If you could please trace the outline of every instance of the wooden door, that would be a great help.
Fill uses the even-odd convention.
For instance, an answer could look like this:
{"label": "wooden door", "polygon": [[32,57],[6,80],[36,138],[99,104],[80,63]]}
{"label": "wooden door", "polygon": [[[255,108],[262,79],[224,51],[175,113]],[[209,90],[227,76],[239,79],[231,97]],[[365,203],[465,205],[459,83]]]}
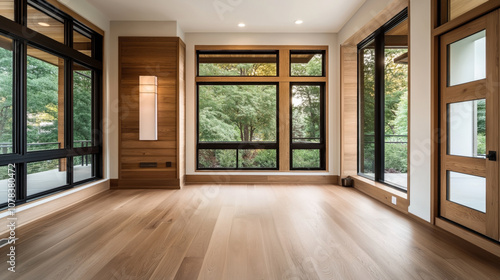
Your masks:
{"label": "wooden door", "polygon": [[498,151],[499,100],[498,96],[499,90],[499,12],[495,11],[448,33],[441,37],[441,108],[441,125],[442,131],[440,213],[442,217],[494,239],[499,240],[499,193],[498,178],[499,166],[495,155]]}

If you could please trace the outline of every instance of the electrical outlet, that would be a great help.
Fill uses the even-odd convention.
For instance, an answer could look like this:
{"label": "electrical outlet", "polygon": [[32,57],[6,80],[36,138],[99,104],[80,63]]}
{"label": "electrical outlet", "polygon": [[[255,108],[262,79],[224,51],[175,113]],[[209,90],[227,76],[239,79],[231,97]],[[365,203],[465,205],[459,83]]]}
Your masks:
{"label": "electrical outlet", "polygon": [[397,198],[394,196],[392,196],[392,204],[397,205]]}

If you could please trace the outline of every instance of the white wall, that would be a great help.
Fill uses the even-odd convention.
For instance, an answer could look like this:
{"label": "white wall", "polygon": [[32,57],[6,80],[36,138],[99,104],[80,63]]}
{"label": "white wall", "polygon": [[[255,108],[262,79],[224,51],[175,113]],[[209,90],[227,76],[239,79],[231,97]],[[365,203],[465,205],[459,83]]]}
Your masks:
{"label": "white wall", "polygon": [[[410,203],[409,212],[425,220],[430,222],[431,198],[431,159],[430,155],[431,137],[431,69],[431,5],[430,0],[410,0],[410,98]],[[384,9],[393,0],[368,0],[343,28],[338,34],[339,42],[342,43],[348,39]],[[381,21],[380,25],[385,24]]]}
{"label": "white wall", "polygon": [[[338,175],[340,163],[339,159],[340,151],[340,139],[339,135],[340,119],[340,97],[337,85],[340,81],[338,69],[339,61],[339,50],[336,34],[307,34],[285,33],[281,34],[265,33],[186,33],[186,69],[187,73],[186,80],[187,85],[186,92],[186,130],[187,147],[186,156],[186,170],[187,174],[196,174],[196,105],[195,74],[195,45],[324,45],[329,45],[329,102],[328,106],[329,134],[329,172],[319,173],[322,174]],[[263,173],[255,172],[251,173],[256,175],[260,174],[269,175],[273,174],[288,175],[299,175],[296,173],[291,173],[267,172]],[[224,173],[216,172],[212,173],[203,171],[203,175],[208,175],[212,174],[223,175]],[[240,172],[230,172],[230,174],[243,174],[248,175],[248,173]],[[320,175],[317,173],[308,173],[312,175]],[[304,175],[309,174],[300,172],[300,175]]]}
{"label": "white wall", "polygon": [[[367,0],[361,7],[343,27],[338,34],[338,39],[339,43],[343,43],[375,17],[389,4],[394,0]],[[380,26],[386,22],[380,22]],[[424,0],[422,1],[428,1]]]}

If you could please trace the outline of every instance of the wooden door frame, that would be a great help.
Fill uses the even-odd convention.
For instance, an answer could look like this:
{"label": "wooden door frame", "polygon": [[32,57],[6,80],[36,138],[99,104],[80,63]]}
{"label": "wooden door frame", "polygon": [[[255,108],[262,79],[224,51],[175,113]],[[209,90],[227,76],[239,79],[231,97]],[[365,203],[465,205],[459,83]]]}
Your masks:
{"label": "wooden door frame", "polygon": [[[439,77],[440,69],[440,36],[454,29],[486,14],[500,8],[500,0],[491,0],[452,20],[448,21],[441,21],[440,17],[443,13],[440,6],[442,1],[438,0],[431,0],[431,31],[432,35],[431,42],[431,131],[431,223],[464,239],[495,255],[500,256],[500,243],[474,233],[439,217],[439,199],[440,173],[440,147],[442,143],[442,132],[440,129],[440,112],[439,108],[440,104],[440,81]],[[500,217],[498,222],[500,223]]]}

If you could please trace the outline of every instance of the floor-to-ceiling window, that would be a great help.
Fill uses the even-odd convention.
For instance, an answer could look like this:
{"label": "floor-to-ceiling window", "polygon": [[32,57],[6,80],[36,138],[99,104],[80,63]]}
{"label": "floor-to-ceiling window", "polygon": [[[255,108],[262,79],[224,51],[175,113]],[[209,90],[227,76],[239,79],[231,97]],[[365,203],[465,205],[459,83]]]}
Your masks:
{"label": "floor-to-ceiling window", "polygon": [[[3,1],[0,10],[0,208],[7,206],[7,202],[23,203],[51,193],[70,188],[78,184],[102,177],[101,149],[102,130],[101,126],[102,66],[102,35],[53,6],[43,1]],[[8,202],[8,189],[15,184],[15,198]],[[14,179],[8,174],[14,174]]]}
{"label": "floor-to-ceiling window", "polygon": [[359,85],[358,136],[359,140],[358,155],[358,173],[363,176],[376,181],[381,182],[405,191],[407,190],[408,172],[408,23],[407,10],[405,10],[387,23],[358,45],[358,61]]}

